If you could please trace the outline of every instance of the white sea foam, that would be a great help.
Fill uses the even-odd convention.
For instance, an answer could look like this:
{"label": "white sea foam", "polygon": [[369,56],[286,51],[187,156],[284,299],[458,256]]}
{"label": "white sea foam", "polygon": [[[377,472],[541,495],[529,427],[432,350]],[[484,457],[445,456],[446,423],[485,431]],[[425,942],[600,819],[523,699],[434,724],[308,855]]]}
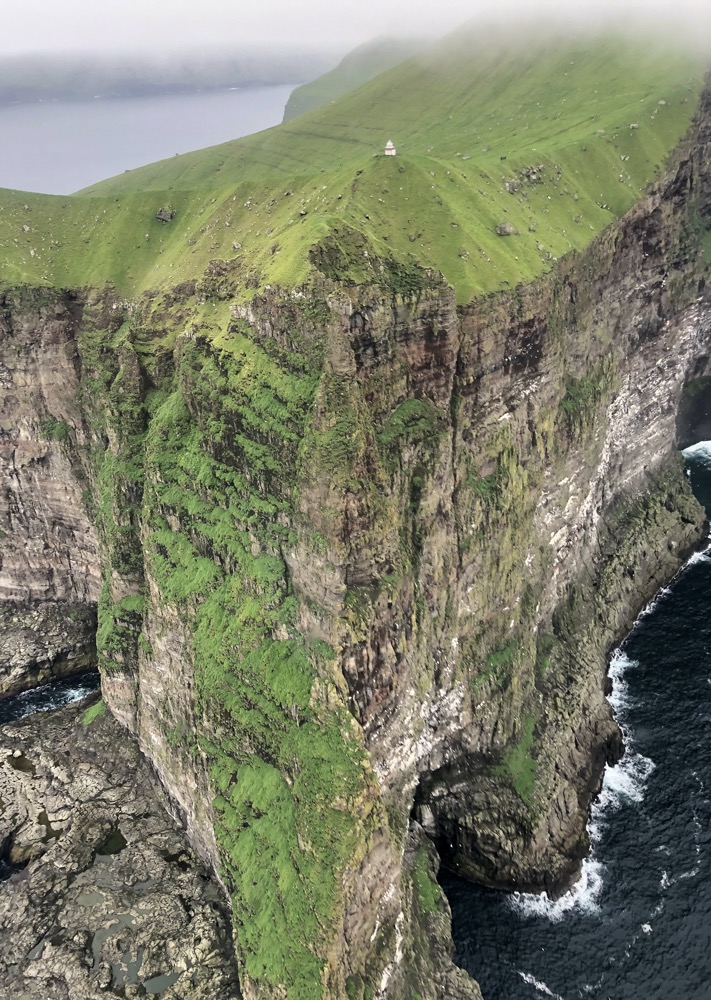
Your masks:
{"label": "white sea foam", "polygon": [[620,716],[625,708],[630,707],[628,684],[625,675],[629,670],[638,667],[638,661],[631,660],[622,650],[618,649],[612,655],[609,668],[609,675],[612,685],[612,690],[608,698],[618,722],[621,722]]}
{"label": "white sea foam", "polygon": [[538,991],[556,1000],[565,1000],[560,995],[551,991],[545,982],[537,980],[532,974],[523,972],[517,970],[519,976],[528,984],[533,986]]}
{"label": "white sea foam", "polygon": [[608,698],[618,723],[625,736],[625,752],[621,761],[613,767],[606,767],[599,799],[592,811],[592,822],[610,809],[616,809],[625,802],[642,802],[647,780],[655,767],[654,762],[636,750],[634,740],[626,728],[625,723],[626,710],[633,704],[629,691],[629,686],[625,676],[629,671],[639,666],[638,661],[632,660],[620,648],[613,652],[610,663],[609,674],[612,684],[612,691]]}
{"label": "white sea foam", "polygon": [[603,886],[605,867],[595,854],[606,824],[607,814],[625,803],[638,803],[643,800],[646,783],[655,766],[653,761],[636,750],[633,738],[625,729],[625,713],[632,703],[625,674],[639,666],[638,661],[630,659],[620,648],[612,654],[609,671],[612,682],[612,690],[609,699],[617,720],[625,734],[625,753],[621,761],[613,767],[606,765],[600,795],[592,805],[588,827],[591,848],[590,855],[584,860],[580,877],[570,890],[557,900],[551,900],[547,894],[512,893],[508,904],[521,915],[545,917],[555,923],[573,911],[594,916],[600,912],[599,902]]}
{"label": "white sea foam", "polygon": [[711,552],[707,547],[707,549],[692,554],[686,565],[689,566],[701,563],[706,563],[711,562]]}
{"label": "white sea foam", "polygon": [[522,916],[535,916],[544,917],[553,922],[561,921],[569,912],[576,911],[593,915],[599,913],[599,899],[603,884],[604,866],[591,855],[583,863],[581,875],[577,882],[562,896],[555,900],[550,899],[547,894],[513,893],[508,898],[509,905]]}
{"label": "white sea foam", "polygon": [[[597,996],[597,992],[602,984],[604,977],[604,975],[594,983],[584,983],[581,987],[582,993],[589,995],[593,995]],[[610,961],[614,962],[614,957],[612,957]]]}
{"label": "white sea foam", "polygon": [[603,811],[610,808],[617,808],[625,802],[634,802],[638,803],[643,800],[647,780],[656,766],[651,759],[637,752],[632,748],[628,738],[628,743],[625,754],[621,762],[614,767],[607,769],[599,801]]}
{"label": "white sea foam", "polygon": [[80,700],[97,690],[98,685],[95,679],[89,679],[69,687],[63,687],[61,683],[50,682],[37,688],[26,691],[7,699],[7,704],[12,703],[12,713],[10,717],[16,721],[37,713],[51,711],[67,706]]}
{"label": "white sea foam", "polygon": [[685,459],[697,461],[706,466],[711,468],[711,441],[701,441],[683,450],[682,454]]}
{"label": "white sea foam", "polygon": [[667,597],[671,592],[671,587],[662,587],[658,593],[646,606],[640,613],[637,620],[644,618],[653,613],[658,606],[660,601]]}

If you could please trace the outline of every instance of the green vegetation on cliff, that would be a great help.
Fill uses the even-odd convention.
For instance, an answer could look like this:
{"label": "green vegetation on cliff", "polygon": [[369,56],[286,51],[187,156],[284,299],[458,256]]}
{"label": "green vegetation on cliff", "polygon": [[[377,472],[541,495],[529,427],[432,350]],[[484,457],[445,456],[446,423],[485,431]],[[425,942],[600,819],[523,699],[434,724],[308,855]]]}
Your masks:
{"label": "green vegetation on cliff", "polygon": [[[343,907],[343,877],[360,862],[372,833],[382,821],[361,733],[336,688],[336,653],[327,643],[303,636],[295,624],[298,607],[283,555],[296,541],[293,526],[300,458],[321,376],[319,350],[286,351],[271,341],[260,343],[250,325],[215,311],[224,327],[212,326],[190,296],[171,302],[150,300],[114,319],[98,303],[88,309],[80,345],[85,371],[83,410],[101,446],[92,451],[93,504],[105,555],[105,582],[99,605],[97,645],[104,672],[134,675],[138,658],[152,658],[151,635],[141,636],[142,617],[159,593],[161,604],[173,608],[190,632],[197,715],[189,729],[165,720],[165,738],[174,753],[205,760],[214,794],[215,830],[224,879],[230,891],[242,974],[264,991],[285,986],[294,1000],[311,1000],[323,994],[324,971]],[[196,330],[182,339],[174,358],[163,335],[181,316]],[[135,592],[116,600],[111,587],[116,575]],[[303,332],[309,321],[294,314]],[[97,331],[101,319],[114,327]]]}
{"label": "green vegetation on cliff", "polygon": [[[701,59],[680,51],[668,51],[646,38],[633,42],[610,39],[532,41],[523,48],[464,32],[381,75],[330,104],[257,135],[127,172],[71,198],[0,193],[0,274],[4,283],[30,282],[71,286],[111,282],[124,294],[177,284],[203,273],[211,261],[229,262],[234,272],[234,296],[247,298],[266,283],[294,287],[308,278],[311,251],[340,229],[361,244],[360,260],[376,259],[387,269],[418,266],[439,270],[464,302],[474,295],[526,281],[551,268],[557,257],[588,244],[599,231],[634,204],[682,136],[695,109],[703,74]],[[168,206],[177,213],[171,224],[156,221],[156,210]],[[397,157],[382,157],[382,147],[389,136],[398,144]],[[360,271],[353,261],[353,281]]]}

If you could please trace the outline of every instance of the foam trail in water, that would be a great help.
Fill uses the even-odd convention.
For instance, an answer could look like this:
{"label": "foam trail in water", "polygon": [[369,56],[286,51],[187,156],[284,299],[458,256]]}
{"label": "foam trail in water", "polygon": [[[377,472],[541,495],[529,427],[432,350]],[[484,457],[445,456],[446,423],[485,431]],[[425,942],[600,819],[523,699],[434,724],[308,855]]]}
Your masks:
{"label": "foam trail in water", "polygon": [[625,753],[621,761],[613,767],[606,765],[600,795],[591,808],[588,830],[591,847],[590,855],[583,862],[581,876],[568,892],[556,900],[551,900],[547,894],[513,893],[509,898],[509,905],[522,916],[543,916],[556,923],[571,911],[593,915],[600,912],[599,901],[603,886],[605,868],[596,856],[596,849],[601,840],[606,812],[619,808],[625,802],[638,803],[642,801],[647,780],[655,767],[653,760],[635,751],[634,741],[625,728],[625,710],[632,706],[625,674],[638,666],[638,662],[630,659],[620,648],[612,654],[609,671],[613,689],[608,699],[625,737]]}
{"label": "foam trail in water", "polygon": [[551,991],[544,981],[538,981],[532,974],[523,972],[517,970],[520,977],[528,984],[534,986],[537,991],[541,992],[555,1000],[565,1000],[560,995]]}

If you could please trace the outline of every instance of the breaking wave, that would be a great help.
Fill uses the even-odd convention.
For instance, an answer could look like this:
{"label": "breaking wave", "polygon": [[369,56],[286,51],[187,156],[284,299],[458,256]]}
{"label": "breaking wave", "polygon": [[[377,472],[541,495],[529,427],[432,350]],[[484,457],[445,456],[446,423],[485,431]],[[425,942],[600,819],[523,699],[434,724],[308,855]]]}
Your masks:
{"label": "breaking wave", "polygon": [[694,461],[711,469],[711,441],[700,441],[685,449],[681,453],[686,460]]}
{"label": "breaking wave", "polygon": [[513,892],[508,899],[509,905],[523,917],[544,917],[553,922],[561,921],[568,913],[575,911],[593,915],[599,912],[599,899],[603,885],[604,866],[594,856],[594,851],[584,860],[580,879],[563,895],[557,899],[551,899],[545,892],[538,894]]}
{"label": "breaking wave", "polygon": [[[580,877],[570,890],[557,899],[552,899],[546,894],[512,893],[509,899],[510,905],[522,916],[542,916],[554,922],[559,921],[572,911],[593,915],[600,912],[600,898],[604,882],[605,867],[596,854],[608,816],[626,802],[639,803],[643,800],[647,781],[655,767],[654,761],[636,750],[633,739],[625,728],[625,712],[632,704],[625,675],[628,671],[638,667],[638,662],[629,658],[619,647],[612,655],[609,672],[613,687],[608,699],[625,737],[625,753],[620,762],[613,766],[606,765],[600,793],[591,808],[588,829],[591,848],[588,857],[584,860]],[[654,603],[664,595],[660,592]]]}
{"label": "breaking wave", "polygon": [[689,566],[701,563],[707,563],[711,562],[711,549],[708,548],[702,551],[694,553],[689,559],[686,565]]}
{"label": "breaking wave", "polygon": [[538,991],[556,1000],[565,1000],[560,995],[550,990],[546,983],[535,978],[532,974],[523,972],[517,970],[519,975],[523,981],[532,986]]}
{"label": "breaking wave", "polygon": [[74,677],[51,682],[13,696],[8,697],[0,701],[0,723],[18,721],[38,712],[52,711],[66,706],[83,699],[100,688],[100,677],[98,671],[88,671]]}

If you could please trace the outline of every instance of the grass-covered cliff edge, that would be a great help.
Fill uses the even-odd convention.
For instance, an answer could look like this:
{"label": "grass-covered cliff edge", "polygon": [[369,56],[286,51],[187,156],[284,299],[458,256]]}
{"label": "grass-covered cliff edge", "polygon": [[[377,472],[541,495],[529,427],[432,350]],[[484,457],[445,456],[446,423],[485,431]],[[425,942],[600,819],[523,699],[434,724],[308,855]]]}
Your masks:
{"label": "grass-covered cliff edge", "polygon": [[[106,703],[138,738],[185,817],[192,840],[214,862],[231,896],[242,991],[250,997],[476,997],[476,989],[432,947],[445,915],[423,827],[451,866],[493,884],[559,887],[571,879],[585,845],[584,819],[603,759],[618,752],[618,736],[603,695],[605,652],[641,604],[699,537],[701,515],[673,458],[675,417],[684,388],[709,374],[709,111],[701,64],[688,55],[607,39],[507,52],[471,38],[408,62],[325,108],[246,140],[131,172],[74,198],[0,195],[2,376],[9,391],[0,426],[7,472],[2,542],[6,585],[33,571],[33,598],[98,598],[98,644]],[[51,545],[52,575],[26,545],[34,532]],[[399,144],[397,158],[374,157],[387,137]],[[153,218],[161,205],[177,212],[168,225]],[[92,575],[98,545],[101,580]]]}

